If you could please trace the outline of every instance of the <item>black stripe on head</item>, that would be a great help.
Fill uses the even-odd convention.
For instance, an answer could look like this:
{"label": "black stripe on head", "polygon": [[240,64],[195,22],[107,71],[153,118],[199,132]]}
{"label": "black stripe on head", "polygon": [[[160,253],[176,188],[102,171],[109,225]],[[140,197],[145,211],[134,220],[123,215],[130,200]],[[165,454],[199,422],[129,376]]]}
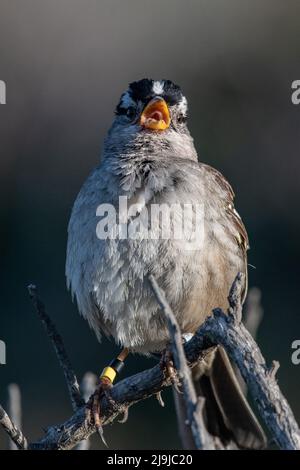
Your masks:
{"label": "black stripe on head", "polygon": [[154,81],[151,79],[144,79],[130,83],[129,87],[129,91],[131,95],[131,96],[135,102],[142,101],[140,102],[146,103],[152,98],[153,94],[153,85]]}
{"label": "black stripe on head", "polygon": [[129,108],[136,106],[140,101],[144,104],[148,103],[152,98],[158,95],[165,99],[168,104],[172,106],[185,100],[180,87],[169,80],[154,81],[154,80],[145,78],[131,83],[127,91],[122,95],[119,103],[116,109],[116,114],[126,114]]}
{"label": "black stripe on head", "polygon": [[120,101],[116,109],[116,114],[119,115],[126,114],[130,108],[135,108],[139,102],[146,103],[151,99],[152,95],[153,80],[147,79],[142,79],[142,80],[130,83],[128,90],[121,95]]}
{"label": "black stripe on head", "polygon": [[169,80],[164,80],[163,83],[163,87],[164,91],[162,96],[166,101],[168,104],[173,105],[177,104],[183,99],[183,95],[180,87]]}

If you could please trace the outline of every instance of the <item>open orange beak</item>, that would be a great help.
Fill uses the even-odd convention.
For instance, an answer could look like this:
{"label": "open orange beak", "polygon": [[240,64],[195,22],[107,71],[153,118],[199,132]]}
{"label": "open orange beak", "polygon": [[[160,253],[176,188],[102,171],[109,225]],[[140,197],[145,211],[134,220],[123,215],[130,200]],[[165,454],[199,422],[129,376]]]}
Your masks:
{"label": "open orange beak", "polygon": [[170,117],[169,109],[165,100],[158,97],[153,99],[147,104],[142,113],[140,119],[140,125],[147,129],[153,130],[157,130],[161,131],[169,128],[171,120]]}

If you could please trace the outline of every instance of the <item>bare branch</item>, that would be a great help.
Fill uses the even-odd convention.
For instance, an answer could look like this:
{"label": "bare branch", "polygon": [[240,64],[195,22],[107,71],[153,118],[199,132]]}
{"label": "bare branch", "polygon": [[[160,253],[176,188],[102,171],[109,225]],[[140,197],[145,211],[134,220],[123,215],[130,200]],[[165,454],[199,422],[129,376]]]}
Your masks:
{"label": "bare branch", "polygon": [[188,421],[185,400],[182,394],[179,394],[173,386],[173,395],[174,401],[177,420],[177,423],[179,435],[183,449],[192,450],[196,449],[195,444],[189,423]]}
{"label": "bare branch", "polygon": [[[192,367],[207,354],[208,349],[218,344],[223,346],[231,359],[239,368],[252,396],[257,404],[261,416],[273,437],[281,449],[300,449],[300,432],[292,412],[286,400],[283,396],[274,377],[274,365],[270,372],[257,345],[245,327],[240,321],[241,307],[240,295],[243,278],[240,274],[236,280],[231,291],[229,300],[230,306],[228,315],[219,309],[214,310],[213,315],[207,318],[191,340],[183,345],[188,366]],[[112,422],[118,415],[123,414],[126,408],[159,392],[170,385],[170,379],[165,377],[159,364],[152,368],[125,379],[116,384],[111,391],[111,399],[108,403],[107,397],[102,398],[100,406],[104,425]],[[82,407],[68,420],[62,424],[49,427],[44,437],[37,442],[30,444],[29,449],[71,449],[82,440],[87,438],[95,432],[95,426],[86,423],[85,416],[85,407]],[[0,407],[0,423],[11,429],[10,434],[17,432],[5,412]],[[201,411],[202,403],[197,404],[196,413]]]}
{"label": "bare branch", "polygon": [[[104,426],[112,422],[118,415],[123,415],[126,409],[138,402],[155,395],[166,387],[171,385],[170,379],[166,378],[159,364],[154,367],[134,375],[121,381],[114,386],[110,392],[111,400],[114,404],[109,403],[105,396],[100,402],[101,410],[102,425]],[[52,426],[48,428],[45,437],[37,442],[30,444],[30,449],[59,449],[64,450],[71,449],[82,440],[86,439],[97,431],[94,426],[86,422],[86,418],[85,407],[81,407],[69,420],[58,426]],[[207,354],[206,349],[206,339],[202,337],[194,338],[184,345],[188,363],[191,367]]]}
{"label": "bare branch", "polygon": [[274,372],[278,365],[268,368],[259,348],[248,331],[240,321],[240,301],[236,301],[243,282],[242,276],[238,275],[234,283],[231,291],[229,300],[231,306],[230,315],[227,315],[219,309],[215,309],[212,317],[209,317],[201,328],[197,331],[196,336],[205,337],[209,339],[212,343],[219,344],[223,346],[231,359],[238,367],[248,387],[249,391],[256,403],[261,416],[273,437],[281,449],[290,450],[300,449],[300,431],[293,414],[286,400],[282,394],[276,381]]}
{"label": "bare branch", "polygon": [[[8,385],[8,412],[10,417],[12,421],[15,425],[21,432],[22,429],[22,417],[21,398],[21,394],[19,386],[13,383]],[[9,441],[9,450],[17,450],[18,448],[11,438]]]}
{"label": "bare branch", "polygon": [[0,423],[6,432],[12,440],[16,445],[18,449],[25,450],[28,448],[27,440],[20,430],[17,428],[1,405],[0,406]]}
{"label": "bare branch", "polygon": [[166,317],[171,340],[172,350],[174,360],[177,371],[182,382],[187,416],[189,425],[191,429],[195,444],[197,449],[215,449],[215,447],[213,439],[207,431],[203,421],[203,408],[197,398],[196,392],[193,383],[190,369],[187,364],[182,342],[182,337],[178,323],[167,301],[163,292],[159,287],[153,275],[149,275],[150,284],[158,302]]}
{"label": "bare branch", "polygon": [[[97,377],[94,373],[90,372],[88,372],[84,374],[81,384],[81,388],[84,399],[86,403],[90,397],[94,392],[97,384]],[[76,450],[89,450],[90,446],[90,442],[89,439],[86,439],[82,441],[76,446]]]}
{"label": "bare branch", "polygon": [[242,298],[244,287],[245,275],[242,273],[238,273],[231,287],[228,298],[229,306],[228,312],[228,316],[235,325],[241,323],[242,317]]}
{"label": "bare branch", "polygon": [[71,400],[72,406],[74,411],[81,407],[84,403],[80,393],[78,382],[65,348],[62,338],[58,332],[55,325],[46,312],[45,305],[39,297],[38,295],[36,286],[31,284],[28,287],[29,296],[45,329],[45,330],[51,341],[57,356],[60,366],[62,367]]}

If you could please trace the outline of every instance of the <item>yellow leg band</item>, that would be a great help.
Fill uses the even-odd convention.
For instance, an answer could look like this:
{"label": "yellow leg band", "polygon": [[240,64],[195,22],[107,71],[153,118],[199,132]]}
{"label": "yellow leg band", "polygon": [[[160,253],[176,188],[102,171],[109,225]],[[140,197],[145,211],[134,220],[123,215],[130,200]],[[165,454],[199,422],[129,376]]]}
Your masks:
{"label": "yellow leg band", "polygon": [[108,366],[109,367],[105,367],[101,374],[100,379],[105,377],[106,378],[107,378],[113,383],[115,379],[117,374],[115,370],[112,367]]}

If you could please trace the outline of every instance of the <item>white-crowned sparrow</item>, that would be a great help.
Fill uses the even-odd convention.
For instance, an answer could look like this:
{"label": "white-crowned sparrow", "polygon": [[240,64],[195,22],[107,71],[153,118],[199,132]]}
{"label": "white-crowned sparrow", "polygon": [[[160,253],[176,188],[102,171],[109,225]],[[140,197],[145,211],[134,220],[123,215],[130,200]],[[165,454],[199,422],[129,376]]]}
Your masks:
{"label": "white-crowned sparrow", "polygon": [[[229,288],[238,272],[247,273],[247,258],[248,238],[243,224],[233,205],[234,194],[228,182],[218,171],[198,161],[197,154],[187,126],[187,101],[180,88],[169,80],[156,81],[144,79],[130,85],[121,98],[116,110],[116,116],[105,140],[101,163],[91,174],[83,186],[74,204],[69,224],[66,269],[67,282],[76,298],[79,310],[100,339],[102,332],[112,337],[123,347],[140,353],[161,352],[166,347],[169,338],[165,320],[149,287],[148,274],[152,273],[163,290],[175,314],[183,334],[194,332],[215,307],[227,308]],[[194,375],[200,393],[206,394],[208,404],[215,412],[208,411],[208,426],[212,431],[234,439],[240,446],[257,448],[264,444],[264,435],[241,391],[225,351],[219,348]],[[200,239],[189,231],[187,236],[174,236],[174,223],[185,219],[193,230],[197,224],[201,229]],[[152,206],[160,207],[162,214],[154,222],[144,218],[137,231],[135,222],[145,215],[150,216]],[[162,219],[170,206],[176,211],[170,225]],[[161,231],[171,226],[170,237],[161,237]],[[186,215],[178,209],[191,205],[193,210]],[[140,226],[153,229],[146,236]],[[201,218],[194,217],[199,208]],[[111,208],[115,209],[115,214],[108,215]],[[125,199],[127,206],[126,211],[122,203]],[[247,285],[245,281],[244,292],[246,296]]]}

